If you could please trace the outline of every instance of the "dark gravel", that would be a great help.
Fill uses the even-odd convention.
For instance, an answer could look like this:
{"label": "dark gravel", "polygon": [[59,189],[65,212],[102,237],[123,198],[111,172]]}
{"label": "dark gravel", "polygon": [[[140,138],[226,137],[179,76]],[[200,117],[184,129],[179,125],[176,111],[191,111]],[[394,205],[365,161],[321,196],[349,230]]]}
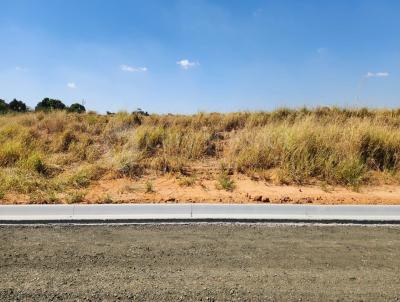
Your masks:
{"label": "dark gravel", "polygon": [[254,301],[400,301],[400,227],[326,226],[214,225],[159,225],[103,226],[60,226],[24,227],[8,226],[0,227],[0,301]]}

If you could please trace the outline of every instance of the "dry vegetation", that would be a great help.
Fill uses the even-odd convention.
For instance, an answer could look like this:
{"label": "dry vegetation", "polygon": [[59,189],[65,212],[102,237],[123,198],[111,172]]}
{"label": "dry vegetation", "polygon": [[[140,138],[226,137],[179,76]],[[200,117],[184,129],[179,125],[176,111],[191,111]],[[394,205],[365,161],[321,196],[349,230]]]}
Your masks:
{"label": "dry vegetation", "polygon": [[[143,179],[151,175],[172,175],[182,188],[201,184],[203,174],[213,178],[216,187],[222,190],[235,191],[235,175],[246,175],[253,179],[269,183],[329,186],[344,186],[357,189],[361,186],[387,183],[398,184],[400,165],[400,110],[341,109],[324,107],[311,110],[305,108],[296,110],[282,109],[271,112],[245,112],[224,114],[212,113],[199,113],[191,116],[177,115],[155,115],[145,116],[137,114],[119,113],[112,116],[105,116],[92,113],[78,114],[65,112],[10,114],[0,116],[0,200],[14,196],[26,196],[29,202],[79,202],[84,201],[86,190],[97,181],[126,178]],[[150,194],[158,190],[150,181],[146,179],[145,191]],[[112,202],[111,196],[104,196],[105,201]]]}

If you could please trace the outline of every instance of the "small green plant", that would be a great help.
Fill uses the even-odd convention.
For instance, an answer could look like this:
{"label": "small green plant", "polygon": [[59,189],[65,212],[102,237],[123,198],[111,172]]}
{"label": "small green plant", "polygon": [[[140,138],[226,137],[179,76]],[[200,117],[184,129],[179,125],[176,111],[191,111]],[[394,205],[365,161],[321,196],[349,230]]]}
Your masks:
{"label": "small green plant", "polygon": [[216,188],[220,190],[233,191],[235,188],[235,184],[233,180],[231,179],[229,175],[225,173],[222,173],[218,176],[217,181]]}
{"label": "small green plant", "polygon": [[145,185],[145,189],[146,193],[151,193],[155,192],[153,185],[151,181],[146,181]]}
{"label": "small green plant", "polygon": [[5,192],[4,191],[0,189],[0,200],[4,199],[5,195]]}
{"label": "small green plant", "polygon": [[85,195],[86,195],[85,192],[81,191],[75,191],[71,193],[68,196],[66,201],[70,204],[74,204],[78,203],[83,202]]}

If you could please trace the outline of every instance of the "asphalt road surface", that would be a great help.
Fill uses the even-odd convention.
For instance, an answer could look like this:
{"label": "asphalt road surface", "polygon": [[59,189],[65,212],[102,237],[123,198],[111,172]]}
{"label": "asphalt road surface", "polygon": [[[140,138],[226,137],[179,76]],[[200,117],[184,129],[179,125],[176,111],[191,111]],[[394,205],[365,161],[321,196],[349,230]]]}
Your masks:
{"label": "asphalt road surface", "polygon": [[368,226],[258,225],[209,224],[197,225],[61,226],[0,226],[0,301],[400,301],[400,226]]}

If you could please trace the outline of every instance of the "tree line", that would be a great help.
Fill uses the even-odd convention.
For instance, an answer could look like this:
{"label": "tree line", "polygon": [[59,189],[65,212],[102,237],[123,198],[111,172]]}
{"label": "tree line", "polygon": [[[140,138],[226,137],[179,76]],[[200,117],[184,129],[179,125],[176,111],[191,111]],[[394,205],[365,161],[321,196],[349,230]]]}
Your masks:
{"label": "tree line", "polygon": [[[56,110],[65,110],[69,112],[82,113],[86,111],[86,108],[82,105],[78,103],[75,103],[70,106],[66,106],[63,102],[57,99],[45,98],[37,104],[34,109],[36,112],[40,111],[44,111],[46,112]],[[34,111],[27,106],[24,102],[16,99],[14,99],[9,103],[2,99],[0,99],[0,114],[11,113],[21,113],[25,112]]]}

